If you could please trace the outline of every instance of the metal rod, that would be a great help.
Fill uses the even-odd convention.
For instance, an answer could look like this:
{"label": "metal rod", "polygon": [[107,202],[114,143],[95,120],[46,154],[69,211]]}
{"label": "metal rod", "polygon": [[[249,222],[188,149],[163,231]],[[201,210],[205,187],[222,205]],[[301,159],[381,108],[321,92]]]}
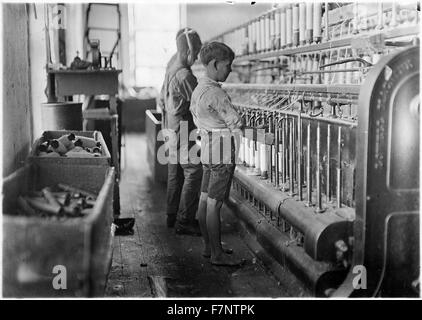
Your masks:
{"label": "metal rod", "polygon": [[312,184],[311,163],[311,123],[309,120],[307,127],[307,144],[306,165],[307,185],[307,204],[308,206],[312,206]]}
{"label": "metal rod", "polygon": [[298,139],[297,148],[297,155],[298,159],[297,164],[297,175],[298,193],[299,201],[302,201],[302,172],[301,174],[302,166],[302,120],[301,116],[302,108],[302,103],[301,101],[301,106],[299,111],[297,123],[297,135]]}
{"label": "metal rod", "polygon": [[338,130],[337,153],[338,153],[337,168],[337,184],[336,188],[337,194],[336,193],[337,199],[337,207],[340,208],[341,206],[341,135],[342,129],[339,125]]}
{"label": "metal rod", "polygon": [[274,142],[275,150],[274,148],[275,156],[275,184],[278,189],[279,186],[280,179],[279,174],[279,142],[280,138],[279,136],[280,134],[278,126],[278,118],[275,118],[275,122],[274,120],[275,126],[275,144]]}
{"label": "metal rod", "polygon": [[330,181],[330,169],[331,145],[331,126],[332,125],[328,124],[327,129],[327,161],[326,184],[326,192],[327,202],[330,202],[331,200]]}
{"label": "metal rod", "polygon": [[282,161],[282,190],[285,191],[286,179],[287,179],[286,158],[287,160],[286,153],[286,127],[287,119],[285,115],[282,119],[281,125],[282,141],[282,146],[281,150],[282,156],[281,163]]}
{"label": "metal rod", "polygon": [[[272,163],[272,147],[270,144],[269,149],[269,158],[268,156],[269,162],[269,167],[268,169],[270,174],[270,178],[271,184],[273,181]],[[274,112],[271,116],[269,124],[269,132],[272,133],[274,132],[273,128],[274,116],[275,113]]]}
{"label": "metal rod", "polygon": [[317,199],[316,197],[317,205],[316,212],[319,213],[323,212],[325,210],[322,208],[321,193],[321,180],[320,159],[321,145],[320,128],[320,124],[318,121],[317,126],[317,134],[316,149],[317,147],[316,154],[317,161],[316,164],[316,185]]}
{"label": "metal rod", "polygon": [[289,170],[289,195],[292,196],[294,195],[294,175],[293,177],[294,171],[294,162],[293,160],[294,156],[294,152],[293,141],[294,140],[293,135],[293,121],[289,121]]}
{"label": "metal rod", "polygon": [[296,172],[297,166],[297,143],[296,122],[296,118],[292,117],[291,120],[292,139],[292,154],[293,170],[292,174],[293,180],[293,184],[296,179],[297,175],[297,170]]}

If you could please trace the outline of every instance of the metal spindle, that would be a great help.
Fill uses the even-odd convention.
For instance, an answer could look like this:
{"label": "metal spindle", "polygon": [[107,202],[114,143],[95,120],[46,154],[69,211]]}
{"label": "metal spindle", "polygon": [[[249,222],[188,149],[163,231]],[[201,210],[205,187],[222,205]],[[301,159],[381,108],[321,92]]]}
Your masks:
{"label": "metal spindle", "polygon": [[274,149],[275,155],[275,184],[278,189],[279,185],[279,139],[279,134],[278,121],[278,117],[274,119],[275,127],[275,139],[274,143],[275,151]]}
{"label": "metal spindle", "polygon": [[298,193],[299,201],[303,200],[302,199],[302,176],[301,172],[302,162],[302,118],[301,120],[302,104],[304,102],[301,102],[300,108],[298,116],[297,127],[297,134],[298,138],[297,149],[297,155],[298,159],[297,164],[298,162],[297,171],[297,175]]}
{"label": "metal spindle", "polygon": [[332,125],[328,124],[327,129],[327,163],[326,182],[326,192],[327,202],[330,202],[331,200],[330,181],[330,167],[331,147],[331,126]]}
{"label": "metal spindle", "polygon": [[340,125],[338,128],[338,130],[337,153],[338,153],[337,168],[337,184],[336,188],[337,194],[337,207],[340,208],[341,206],[341,133],[342,129]]}
{"label": "metal spindle", "polygon": [[306,164],[307,184],[307,204],[308,206],[312,206],[312,183],[311,162],[311,123],[309,120],[307,127],[307,155]]}
{"label": "metal spindle", "polygon": [[292,196],[294,195],[294,179],[293,175],[294,167],[293,156],[294,158],[293,135],[293,121],[288,121],[289,125],[289,174],[289,195]]}
{"label": "metal spindle", "polygon": [[286,158],[287,160],[286,153],[286,128],[287,118],[285,115],[281,120],[281,124],[282,146],[281,150],[282,176],[282,191],[285,191],[287,177]]}
{"label": "metal spindle", "polygon": [[319,213],[323,212],[325,210],[322,208],[321,189],[321,179],[320,160],[321,162],[320,156],[321,146],[320,127],[320,123],[318,120],[317,127],[317,134],[316,149],[317,147],[316,154],[317,159],[316,168],[316,185],[317,199],[316,197],[317,205],[316,212]]}

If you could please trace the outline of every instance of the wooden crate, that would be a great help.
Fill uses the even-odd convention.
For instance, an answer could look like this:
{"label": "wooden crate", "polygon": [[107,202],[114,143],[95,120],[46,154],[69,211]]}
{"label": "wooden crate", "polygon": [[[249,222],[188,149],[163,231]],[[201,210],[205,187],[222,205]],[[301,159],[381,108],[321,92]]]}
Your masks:
{"label": "wooden crate", "polygon": [[[112,206],[115,168],[95,165],[75,165],[69,164],[65,166],[53,164],[48,168],[42,165],[31,163],[20,169],[5,179],[3,183],[3,297],[76,297],[103,296],[106,281],[112,258],[112,246],[114,234],[112,226],[113,213]],[[65,183],[97,194],[97,200],[92,213],[84,218],[71,218],[59,221],[40,217],[28,217],[15,215],[17,195],[24,195],[30,191],[39,190],[46,186],[51,186],[59,183]],[[60,265],[66,267],[67,287],[64,291],[53,289],[53,278],[59,274],[53,274],[53,268]]]}
{"label": "wooden crate", "polygon": [[[60,130],[58,131],[44,131],[41,137],[36,140],[33,145],[28,160],[35,163],[47,168],[52,164],[61,165],[73,164],[74,165],[93,165],[110,166],[111,162],[111,156],[101,132],[97,131],[76,131]],[[72,157],[41,157],[37,156],[37,150],[39,145],[44,141],[52,139],[56,139],[62,136],[70,133],[74,133],[75,135],[93,138],[101,143],[102,149],[102,157],[90,157],[90,156],[78,158]]]}

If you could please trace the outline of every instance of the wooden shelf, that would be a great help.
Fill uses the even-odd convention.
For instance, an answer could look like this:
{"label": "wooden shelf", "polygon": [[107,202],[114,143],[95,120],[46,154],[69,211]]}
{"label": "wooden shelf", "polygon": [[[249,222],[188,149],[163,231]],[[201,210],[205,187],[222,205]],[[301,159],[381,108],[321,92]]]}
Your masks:
{"label": "wooden shelf", "polygon": [[361,37],[366,37],[381,34],[387,39],[397,38],[399,37],[415,35],[419,35],[420,31],[420,25],[412,25],[388,30],[381,32],[378,30],[362,34],[357,34],[356,36],[339,39],[317,44],[306,45],[298,47],[272,51],[261,53],[237,57],[232,63],[237,64],[254,60],[272,59],[281,56],[287,56],[306,53],[315,52],[350,46],[353,38],[354,39]]}
{"label": "wooden shelf", "polygon": [[123,71],[119,69],[94,69],[76,70],[66,69],[62,70],[60,69],[56,70],[54,69],[50,69],[49,68],[48,73],[53,74],[102,74],[106,73],[107,74],[111,73],[115,73],[119,74]]}
{"label": "wooden shelf", "polygon": [[355,95],[359,95],[361,85],[352,85],[336,84],[332,85],[318,84],[255,84],[233,83],[223,83],[222,87],[225,89],[233,89],[256,90],[276,91],[299,92],[303,92],[320,94],[330,94]]}

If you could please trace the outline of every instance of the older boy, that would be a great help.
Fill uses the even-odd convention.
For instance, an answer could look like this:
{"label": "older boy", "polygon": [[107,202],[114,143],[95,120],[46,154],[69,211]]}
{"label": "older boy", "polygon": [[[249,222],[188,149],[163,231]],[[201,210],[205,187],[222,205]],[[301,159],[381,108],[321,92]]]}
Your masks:
{"label": "older boy", "polygon": [[223,201],[227,198],[230,188],[235,166],[235,147],[233,138],[243,127],[242,119],[233,106],[228,95],[221,87],[219,83],[226,80],[231,71],[231,65],[234,58],[234,52],[225,44],[218,42],[212,42],[204,44],[200,52],[200,59],[206,69],[206,76],[200,79],[192,95],[191,110],[195,124],[201,132],[201,159],[203,166],[203,173],[200,200],[198,210],[198,217],[204,244],[204,257],[211,257],[211,263],[215,265],[223,265],[228,266],[239,265],[241,261],[229,255],[231,249],[223,249],[221,244],[220,211]]}
{"label": "older boy", "polygon": [[160,104],[163,110],[163,120],[164,128],[171,131],[177,139],[175,148],[171,148],[175,154],[171,154],[169,158],[177,161],[168,163],[167,206],[167,226],[171,227],[175,226],[176,233],[180,234],[195,235],[200,236],[200,230],[196,221],[195,216],[198,203],[198,190],[201,184],[202,172],[202,168],[201,164],[195,164],[187,160],[186,156],[179,150],[186,150],[181,146],[195,143],[181,138],[180,131],[184,121],[189,131],[196,129],[189,109],[192,93],[197,84],[196,78],[191,71],[191,67],[197,58],[200,49],[202,44],[199,36],[193,29],[187,28],[179,31],[176,39],[177,49],[177,53],[168,64],[160,99]]}

